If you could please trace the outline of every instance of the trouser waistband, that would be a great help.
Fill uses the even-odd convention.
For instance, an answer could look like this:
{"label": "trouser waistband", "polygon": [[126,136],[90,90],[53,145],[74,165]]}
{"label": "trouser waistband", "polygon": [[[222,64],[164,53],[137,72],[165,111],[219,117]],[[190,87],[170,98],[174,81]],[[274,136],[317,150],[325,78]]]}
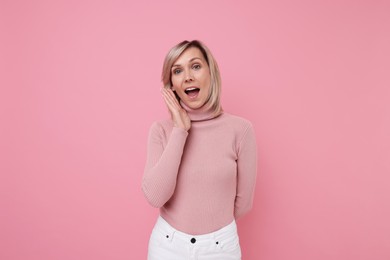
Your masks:
{"label": "trouser waistband", "polygon": [[155,226],[154,229],[160,233],[162,233],[167,239],[172,240],[175,236],[175,239],[179,239],[185,242],[189,242],[191,244],[196,244],[198,245],[206,243],[210,243],[210,240],[214,241],[218,244],[218,241],[233,237],[237,234],[237,228],[235,220],[234,220],[228,225],[214,232],[209,233],[200,235],[194,235],[185,233],[177,230],[173,227],[165,220],[160,216],[159,217]]}

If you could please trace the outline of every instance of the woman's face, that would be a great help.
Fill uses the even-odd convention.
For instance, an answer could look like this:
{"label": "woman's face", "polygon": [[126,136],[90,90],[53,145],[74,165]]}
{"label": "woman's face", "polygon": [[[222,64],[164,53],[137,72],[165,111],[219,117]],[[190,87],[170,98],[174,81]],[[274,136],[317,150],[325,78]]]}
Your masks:
{"label": "woman's face", "polygon": [[182,53],[174,63],[171,69],[171,75],[172,89],[187,106],[193,109],[197,109],[203,106],[209,97],[210,87],[210,72],[209,67],[201,51],[195,47],[190,47]]}

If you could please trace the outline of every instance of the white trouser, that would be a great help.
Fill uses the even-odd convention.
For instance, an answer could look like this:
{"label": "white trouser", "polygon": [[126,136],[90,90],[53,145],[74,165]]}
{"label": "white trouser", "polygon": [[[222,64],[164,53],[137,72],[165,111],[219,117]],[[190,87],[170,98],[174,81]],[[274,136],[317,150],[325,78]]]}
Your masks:
{"label": "white trouser", "polygon": [[241,252],[237,230],[236,222],[235,221],[219,230],[214,232],[202,235],[192,235],[181,232],[169,225],[160,215],[151,234],[149,242],[148,253],[148,260],[213,260],[241,260]]}

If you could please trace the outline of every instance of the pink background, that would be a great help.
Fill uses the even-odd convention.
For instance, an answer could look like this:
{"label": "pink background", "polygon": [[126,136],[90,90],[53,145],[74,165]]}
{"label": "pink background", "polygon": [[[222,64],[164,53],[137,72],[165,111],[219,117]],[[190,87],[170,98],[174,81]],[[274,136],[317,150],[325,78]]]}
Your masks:
{"label": "pink background", "polygon": [[152,122],[169,116],[159,92],[162,61],[169,48],[183,39],[200,39],[209,46],[219,63],[223,81],[223,106],[226,111],[248,118],[255,124],[259,150],[259,170],[253,211],[238,221],[244,260],[346,260],[390,260],[390,1],[384,1],[136,1],[25,1],[1,0],[0,5],[0,149],[0,260],[145,259],[148,239],[159,210],[147,205],[140,188],[146,152],[147,133]]}

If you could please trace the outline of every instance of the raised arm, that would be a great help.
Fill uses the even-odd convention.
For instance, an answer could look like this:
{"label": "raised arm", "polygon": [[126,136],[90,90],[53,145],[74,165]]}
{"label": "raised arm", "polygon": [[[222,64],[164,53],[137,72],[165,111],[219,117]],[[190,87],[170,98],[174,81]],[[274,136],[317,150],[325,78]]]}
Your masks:
{"label": "raised arm", "polygon": [[173,195],[176,185],[177,176],[185,144],[191,124],[190,120],[185,110],[181,107],[174,94],[171,90],[162,89],[161,93],[170,112],[172,120],[174,126],[171,133],[167,135],[162,126],[156,123],[152,125],[149,134],[147,150],[147,160],[143,177],[142,188],[145,196],[150,204],[155,207],[162,207],[170,198]]}

